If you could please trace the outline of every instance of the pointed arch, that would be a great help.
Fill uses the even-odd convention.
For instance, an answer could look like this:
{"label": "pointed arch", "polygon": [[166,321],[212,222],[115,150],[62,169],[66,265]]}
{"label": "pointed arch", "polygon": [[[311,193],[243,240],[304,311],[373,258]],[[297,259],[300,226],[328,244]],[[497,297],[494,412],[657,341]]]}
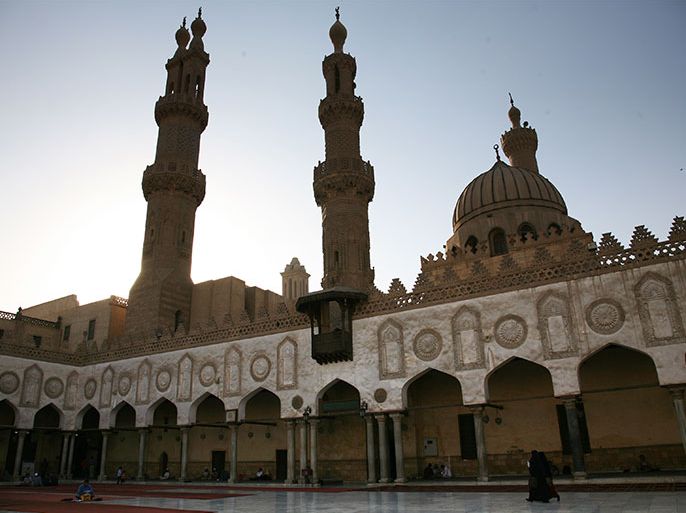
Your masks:
{"label": "pointed arch", "polygon": [[[178,411],[175,405],[170,400],[165,397],[161,397],[151,404],[145,415],[145,421],[147,426],[155,425],[156,415],[161,422],[159,425],[170,425],[174,426],[177,425],[178,419]],[[168,410],[167,422],[165,423],[164,418],[160,418],[162,413],[158,412],[160,408]],[[173,408],[173,414],[171,413]]]}
{"label": "pointed arch", "polygon": [[197,422],[216,422],[220,421],[214,418],[218,416],[202,410],[213,408],[214,409],[221,406],[221,410],[223,414],[221,421],[226,422],[226,405],[222,399],[212,393],[204,392],[190,405],[189,412],[189,421],[192,425]]}
{"label": "pointed arch", "polygon": [[75,416],[74,424],[74,428],[78,430],[82,428],[83,423],[85,415],[89,412],[90,409],[94,409],[99,414],[98,410],[94,405],[90,403],[86,403],[77,413]]}
{"label": "pointed arch", "polygon": [[[516,392],[541,396],[553,396],[554,392],[552,376],[549,370],[542,364],[533,360],[520,356],[511,356],[492,369],[485,377],[484,388],[487,399],[491,400],[492,386],[497,388],[507,386],[503,381],[508,381],[508,378],[512,378],[512,384],[508,389],[511,396]],[[546,388],[535,391],[531,389],[541,385]],[[502,374],[506,371],[513,374],[512,377]],[[516,391],[513,387],[517,387]]]}
{"label": "pointed arch", "polygon": [[136,427],[136,412],[133,406],[126,401],[121,401],[118,405],[113,408],[110,415],[110,427],[114,428],[117,427]]}
{"label": "pointed arch", "polygon": [[275,399],[277,403],[278,412],[275,418],[280,418],[280,410],[281,400],[276,393],[264,387],[258,387],[241,399],[238,408],[238,420],[245,420],[252,417],[258,413],[254,412],[251,412],[248,406],[249,403],[261,397],[268,401],[274,402]]}
{"label": "pointed arch", "polygon": [[77,414],[75,418],[75,429],[79,430],[84,429],[96,429],[99,427],[100,417],[100,412],[94,405],[87,403]]}
{"label": "pointed arch", "polygon": [[411,400],[409,400],[411,389],[419,382],[423,380],[430,379],[436,382],[434,386],[442,387],[438,389],[443,392],[447,391],[445,387],[452,383],[457,385],[457,390],[459,394],[459,402],[461,405],[463,401],[462,394],[462,384],[457,377],[432,367],[429,367],[417,373],[404,383],[402,390],[402,400],[403,408],[409,408]]}
{"label": "pointed arch", "polygon": [[62,426],[64,416],[63,412],[54,403],[50,402],[35,413],[33,420],[33,428],[39,428],[60,429]]}
{"label": "pointed arch", "polygon": [[317,394],[315,404],[313,408],[318,415],[356,411],[354,412],[358,413],[360,405],[360,393],[358,388],[344,380],[338,378],[333,380],[323,387]]}
{"label": "pointed arch", "polygon": [[18,410],[12,402],[7,399],[2,399],[4,400],[0,400],[0,426],[10,426],[15,427],[18,416]]}
{"label": "pointed arch", "polygon": [[588,390],[590,385],[588,374],[594,371],[593,365],[602,368],[602,372],[597,372],[601,380],[615,379],[618,377],[608,375],[619,360],[625,363],[621,366],[629,377],[637,378],[637,372],[643,376],[641,383],[659,386],[656,362],[650,354],[642,350],[614,342],[610,342],[596,349],[582,358],[577,365],[577,374],[581,391]]}

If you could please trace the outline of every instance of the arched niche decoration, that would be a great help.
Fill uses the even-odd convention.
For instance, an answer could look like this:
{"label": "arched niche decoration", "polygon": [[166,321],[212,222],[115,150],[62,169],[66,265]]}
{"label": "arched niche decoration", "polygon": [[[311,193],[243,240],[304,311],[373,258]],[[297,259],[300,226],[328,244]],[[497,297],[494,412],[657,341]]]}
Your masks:
{"label": "arched niche decoration", "polygon": [[567,296],[557,292],[548,292],[541,297],[537,304],[538,328],[545,359],[565,358],[578,355],[579,347],[577,330],[571,305]]}
{"label": "arched niche decoration", "polygon": [[394,320],[390,319],[382,324],[378,330],[379,375],[381,379],[391,379],[405,376],[405,367],[403,329],[401,325]]}
{"label": "arched niche decoration", "polygon": [[646,346],[650,347],[682,343],[686,342],[682,320],[673,286],[670,280],[655,273],[649,272],[637,283],[634,289],[637,303],[639,316]]}
{"label": "arched niche decoration", "polygon": [[451,321],[454,353],[455,370],[468,370],[481,368],[485,368],[485,359],[484,344],[480,312],[474,308],[463,306],[453,317]]}

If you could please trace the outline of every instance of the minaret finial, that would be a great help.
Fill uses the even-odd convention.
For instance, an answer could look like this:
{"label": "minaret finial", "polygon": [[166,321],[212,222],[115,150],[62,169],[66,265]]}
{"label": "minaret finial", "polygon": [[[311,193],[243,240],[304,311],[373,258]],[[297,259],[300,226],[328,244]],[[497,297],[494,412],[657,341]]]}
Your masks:
{"label": "minaret finial", "polygon": [[202,7],[199,7],[198,12],[198,18],[201,18],[202,14]]}
{"label": "minaret finial", "polygon": [[499,145],[497,144],[496,143],[493,147],[494,151],[495,150],[497,162],[501,160],[499,153]]}
{"label": "minaret finial", "polygon": [[182,27],[185,28],[186,28],[187,18],[184,16],[182,23]]}
{"label": "minaret finial", "polygon": [[340,8],[338,5],[335,9],[335,16],[337,21],[339,21],[340,17]]}
{"label": "minaret finial", "polygon": [[512,107],[514,107],[514,103],[511,93],[508,92],[510,103]]}

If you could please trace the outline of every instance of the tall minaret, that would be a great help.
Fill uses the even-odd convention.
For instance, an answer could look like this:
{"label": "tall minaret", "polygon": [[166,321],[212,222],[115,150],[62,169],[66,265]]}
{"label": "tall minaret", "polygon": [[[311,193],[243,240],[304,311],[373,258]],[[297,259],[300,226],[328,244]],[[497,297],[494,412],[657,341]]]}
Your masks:
{"label": "tall minaret", "polygon": [[155,162],[144,170],[142,185],[144,196],[148,204],[140,275],[130,290],[126,324],[126,333],[159,333],[160,329],[176,330],[188,323],[193,284],[190,276],[195,214],[205,195],[205,176],[198,168],[200,137],[208,122],[208,110],[203,101],[206,68],[209,63],[209,55],[205,52],[202,38],[207,30],[199,9],[197,18],[191,23],[192,39],[186,27],[185,18],[175,37],[178,47],[173,57],[166,63],[167,77],[165,93],[155,104],[155,119],[159,127]]}
{"label": "tall minaret", "polygon": [[537,132],[525,121],[522,127],[521,122],[521,112],[514,104],[511,94],[509,95],[511,107],[507,113],[512,125],[511,129],[501,135],[501,145],[510,162],[511,166],[525,169],[535,173],[539,173],[536,155],[538,145]]}
{"label": "tall minaret", "polygon": [[325,133],[325,146],[326,160],[314,168],[314,191],[316,203],[322,210],[324,273],[321,286],[325,289],[340,286],[366,291],[373,287],[374,273],[370,265],[370,253],[368,205],[373,198],[375,185],[373,168],[370,163],[362,160],[360,153],[359,134],[364,114],[364,106],[361,98],[355,95],[356,60],[350,55],[342,52],[348,31],[339,20],[339,12],[336,8],[336,21],[328,32],[335,50],[323,60],[323,73],[326,81],[327,95],[319,104],[319,118]]}

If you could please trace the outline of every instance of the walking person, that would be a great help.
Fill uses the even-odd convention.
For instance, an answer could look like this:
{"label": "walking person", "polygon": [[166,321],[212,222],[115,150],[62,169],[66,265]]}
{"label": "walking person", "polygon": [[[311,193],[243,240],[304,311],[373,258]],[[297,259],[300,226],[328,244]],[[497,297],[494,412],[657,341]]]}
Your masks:
{"label": "walking person", "polygon": [[123,479],[124,471],[122,466],[119,466],[116,471],[116,484],[120,485],[121,484],[122,484]]}
{"label": "walking person", "polygon": [[545,470],[538,451],[532,449],[531,456],[527,464],[529,472],[529,496],[525,499],[529,502],[538,501],[548,503],[550,498],[546,481]]}
{"label": "walking person", "polygon": [[548,489],[548,495],[550,498],[555,497],[559,503],[560,497],[556,490],[554,486],[553,481],[552,467],[550,463],[547,459],[544,452],[540,451],[538,454],[544,471],[546,485]]}

